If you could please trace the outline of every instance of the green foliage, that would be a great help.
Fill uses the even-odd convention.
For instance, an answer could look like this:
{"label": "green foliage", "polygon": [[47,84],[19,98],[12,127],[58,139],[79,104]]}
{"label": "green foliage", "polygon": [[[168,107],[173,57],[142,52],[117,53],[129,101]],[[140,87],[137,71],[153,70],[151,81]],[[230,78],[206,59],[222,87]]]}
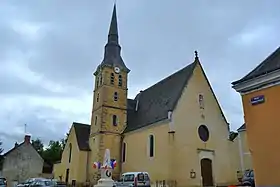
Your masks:
{"label": "green foliage", "polygon": [[36,140],[32,140],[31,143],[38,153],[42,156],[43,155],[44,147],[43,143],[42,142],[38,137]]}
{"label": "green foliage", "polygon": [[43,159],[51,163],[54,163],[60,160],[61,160],[62,153],[68,137],[68,134],[67,134],[65,139],[58,141],[51,140],[46,148],[44,150],[44,144],[43,144],[41,139],[37,138],[36,140],[32,140],[31,143],[33,146],[38,152],[41,155]]}
{"label": "green foliage", "polygon": [[0,154],[1,156],[4,150],[2,147],[3,142],[1,140],[0,143]]}
{"label": "green foliage", "polygon": [[66,137],[62,139],[61,140],[61,144],[63,148],[64,149],[69,136],[69,133],[66,133]]}
{"label": "green foliage", "polygon": [[2,143],[3,144],[1,140],[0,143],[0,169],[1,171],[3,166],[4,156],[2,154],[4,150],[2,147]]}
{"label": "green foliage", "polygon": [[61,158],[63,150],[63,146],[60,141],[52,141],[52,139],[49,143],[48,147],[44,150],[43,154],[43,158],[48,161],[52,163],[59,161]]}

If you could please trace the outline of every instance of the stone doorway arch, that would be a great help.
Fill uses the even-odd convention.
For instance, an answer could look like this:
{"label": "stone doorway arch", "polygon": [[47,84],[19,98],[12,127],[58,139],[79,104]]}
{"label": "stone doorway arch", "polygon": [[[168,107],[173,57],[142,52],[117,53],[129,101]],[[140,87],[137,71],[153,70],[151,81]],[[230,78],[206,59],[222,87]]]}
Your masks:
{"label": "stone doorway arch", "polygon": [[202,183],[203,187],[210,187],[214,186],[213,176],[212,161],[212,160],[208,158],[204,158],[200,160],[201,169]]}

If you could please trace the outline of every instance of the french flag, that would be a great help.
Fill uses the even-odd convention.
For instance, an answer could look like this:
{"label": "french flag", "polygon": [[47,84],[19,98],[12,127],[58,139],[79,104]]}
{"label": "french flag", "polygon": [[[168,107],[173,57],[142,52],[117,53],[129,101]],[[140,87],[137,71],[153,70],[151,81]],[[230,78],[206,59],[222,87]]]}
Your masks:
{"label": "french flag", "polygon": [[95,168],[100,169],[101,165],[100,162],[94,162],[93,167],[93,168],[97,169]]}
{"label": "french flag", "polygon": [[115,168],[117,163],[116,160],[112,160],[111,162],[111,166],[113,170]]}

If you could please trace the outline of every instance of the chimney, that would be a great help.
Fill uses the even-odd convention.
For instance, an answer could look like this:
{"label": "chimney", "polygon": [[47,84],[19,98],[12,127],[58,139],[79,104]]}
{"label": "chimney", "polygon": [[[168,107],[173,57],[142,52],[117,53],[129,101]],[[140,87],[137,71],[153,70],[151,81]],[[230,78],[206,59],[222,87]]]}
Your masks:
{"label": "chimney", "polygon": [[30,143],[31,136],[29,135],[25,135],[24,139],[24,143]]}

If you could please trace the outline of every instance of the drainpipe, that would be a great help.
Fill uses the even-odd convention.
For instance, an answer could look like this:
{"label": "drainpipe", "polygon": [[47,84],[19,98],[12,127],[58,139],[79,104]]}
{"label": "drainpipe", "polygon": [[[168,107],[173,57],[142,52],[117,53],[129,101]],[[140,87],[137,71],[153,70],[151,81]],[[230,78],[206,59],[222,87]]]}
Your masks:
{"label": "drainpipe", "polygon": [[90,181],[89,180],[89,157],[90,151],[87,151],[87,155],[86,166],[86,182]]}
{"label": "drainpipe", "polygon": [[123,148],[123,144],[124,136],[122,133],[120,136],[120,144],[121,142],[120,151],[120,158],[119,162],[121,163],[119,163],[120,173],[119,173],[121,176],[122,168],[122,163],[123,165],[122,160],[123,154],[122,156]]}
{"label": "drainpipe", "polygon": [[244,158],[243,157],[244,153],[243,155],[242,142],[240,133],[239,131],[238,141],[239,145],[238,143],[240,158],[240,162],[242,173],[242,175],[245,169],[244,168]]}

